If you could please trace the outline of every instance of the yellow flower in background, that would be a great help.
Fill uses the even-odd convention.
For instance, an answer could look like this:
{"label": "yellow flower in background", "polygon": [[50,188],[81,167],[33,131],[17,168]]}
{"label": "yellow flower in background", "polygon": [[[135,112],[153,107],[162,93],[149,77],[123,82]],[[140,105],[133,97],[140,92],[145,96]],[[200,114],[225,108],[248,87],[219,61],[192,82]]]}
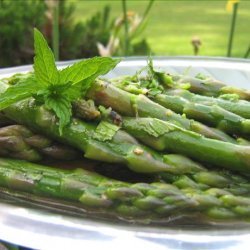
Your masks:
{"label": "yellow flower in background", "polygon": [[241,1],[239,0],[228,0],[227,2],[226,9],[228,12],[232,12],[234,4],[238,3]]}

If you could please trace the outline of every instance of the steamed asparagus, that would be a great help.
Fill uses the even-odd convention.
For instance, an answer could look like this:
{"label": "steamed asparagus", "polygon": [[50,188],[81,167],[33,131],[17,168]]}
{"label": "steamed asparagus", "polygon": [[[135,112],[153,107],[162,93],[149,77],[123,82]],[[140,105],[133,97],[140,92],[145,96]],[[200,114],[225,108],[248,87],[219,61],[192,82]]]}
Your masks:
{"label": "steamed asparagus", "polygon": [[[179,114],[184,114],[189,118],[199,121],[213,127],[216,127],[225,132],[234,135],[236,134],[241,135],[246,135],[250,134],[250,120],[244,118],[238,114],[242,114],[247,117],[250,117],[250,104],[246,101],[230,101],[218,98],[200,96],[183,89],[174,89],[166,90],[162,85],[158,85],[158,83],[154,83],[154,79],[141,79],[135,81],[129,80],[125,77],[124,79],[120,78],[116,80],[113,80],[114,84],[125,91],[136,94],[143,94],[148,95],[151,100]],[[232,112],[236,110],[236,113]]]}
{"label": "steamed asparagus", "polygon": [[217,105],[206,105],[198,103],[193,102],[178,96],[174,96],[169,94],[159,94],[151,98],[156,102],[160,104],[165,107],[169,108],[178,113],[185,114],[189,118],[197,120],[206,124],[210,126],[219,128],[225,132],[233,135],[235,134],[244,136],[250,134],[250,119],[246,119],[238,115],[224,109]]}
{"label": "steamed asparagus", "polygon": [[125,164],[134,171],[139,172],[158,172],[185,173],[186,169],[181,169],[181,167],[172,166],[165,163],[162,155],[138,143],[133,137],[121,130],[118,130],[108,141],[100,140],[96,137],[98,127],[93,123],[86,122],[76,119],[72,119],[72,122],[64,128],[62,134],[60,134],[58,121],[53,113],[45,109],[44,106],[37,105],[32,98],[28,99],[12,105],[3,111],[5,115],[17,123],[25,125],[35,131],[39,132],[57,140],[72,146],[83,152],[86,158],[107,162]]}
{"label": "steamed asparagus", "polygon": [[[20,159],[30,161],[39,161],[44,159],[48,156],[53,159],[68,160],[81,159],[77,152],[71,148],[54,142],[52,140],[40,135],[32,133],[30,130],[23,126],[19,125],[13,125],[1,128],[0,129],[0,155],[6,157]],[[205,190],[211,187],[222,188],[235,194],[246,195],[250,194],[250,185],[246,179],[240,176],[224,171],[209,171],[203,166],[181,155],[168,154],[164,156],[165,161],[170,165],[177,166],[175,167],[184,169],[178,174],[166,174],[160,173],[160,178],[181,188],[197,188],[195,189]],[[185,171],[186,175],[180,174]]]}
{"label": "steamed asparagus", "polygon": [[217,166],[222,166],[226,168],[247,173],[250,172],[250,146],[243,146],[211,139],[203,137],[203,136],[179,127],[168,122],[152,118],[123,118],[123,128],[129,133],[147,145],[160,151],[165,150],[175,153],[182,154],[197,160],[200,161]]}
{"label": "steamed asparagus", "polygon": [[[229,95],[225,96],[226,95],[217,98],[199,95],[183,89],[173,89],[171,90],[167,90],[167,92],[166,93],[172,96],[177,96],[182,97],[192,102],[211,106],[212,105],[217,105],[231,112],[241,116],[248,119],[250,118],[250,104],[248,101],[242,100],[238,100],[236,97],[234,100],[233,95],[231,99]],[[226,98],[228,97],[229,99]]]}
{"label": "steamed asparagus", "polygon": [[250,91],[246,89],[243,89],[231,86],[227,86],[227,85],[217,80],[210,78],[201,79],[201,78],[187,76],[181,75],[175,75],[177,76],[173,76],[173,80],[178,82],[179,83],[187,83],[191,84],[189,89],[191,92],[206,96],[210,96],[219,97],[220,95],[227,94],[236,94],[241,99],[245,100],[250,101]]}
{"label": "steamed asparagus", "polygon": [[[165,163],[162,155],[151,150],[141,145],[136,145],[134,139],[130,136],[122,131],[117,132],[112,140],[107,142],[96,140],[93,135],[96,133],[96,125],[73,119],[70,125],[65,128],[61,136],[59,132],[57,118],[42,106],[37,105],[32,98],[31,98],[12,105],[4,110],[4,114],[9,118],[21,124],[27,125],[29,127],[68,144],[77,148],[85,153],[85,157],[102,161],[125,164],[135,171],[140,172],[158,172],[165,171],[174,173],[178,173],[181,168],[171,166]],[[211,143],[204,138],[198,134],[186,131],[172,124],[162,121],[163,126],[174,128],[178,132],[174,133],[166,133],[170,136],[174,134],[185,136],[186,140],[184,141],[179,137],[183,145],[179,144],[176,148],[172,145],[169,146],[169,151],[178,149],[179,153],[188,154],[181,146],[188,145],[189,154],[196,159],[235,170],[241,170],[248,173],[250,169],[250,154],[249,147],[235,145],[230,143],[219,142],[211,140]],[[102,81],[100,86],[95,84],[89,94],[95,97],[99,101],[103,100],[102,104],[106,104],[105,99],[114,106],[124,110],[123,103],[119,102],[118,106],[116,102],[119,97],[124,101],[127,113],[132,112],[131,98],[131,94],[118,89],[111,85],[104,85]],[[133,98],[138,98],[135,108],[145,114],[149,111],[147,108],[152,106],[147,103],[158,105],[143,96],[132,95]],[[160,149],[164,149],[166,142],[156,142]],[[197,148],[201,155],[197,155],[196,151],[189,151],[199,144],[201,148]],[[136,125],[133,131],[128,131],[132,134],[138,134]],[[122,96],[113,95],[112,89]],[[159,111],[157,108],[154,112],[158,117]],[[130,99],[122,98],[123,95],[128,95]],[[138,119],[130,119],[136,124]],[[174,135],[174,139],[179,141],[178,136]],[[214,155],[208,157],[208,152],[213,153]],[[184,122],[191,122],[185,118]],[[204,144],[200,142],[208,142],[210,143]],[[209,148],[212,144],[215,148]],[[188,123],[193,125],[197,123]],[[145,135],[144,143],[147,137]],[[201,150],[202,147],[205,151]],[[159,105],[163,110],[163,107]]]}
{"label": "steamed asparagus", "polygon": [[248,198],[234,195],[229,192],[217,189],[210,189],[204,192],[189,188],[181,190],[174,186],[169,184],[157,183],[148,184],[142,183],[131,184],[107,178],[91,172],[81,169],[71,170],[63,170],[29,163],[22,161],[4,159],[0,159],[0,185],[6,187],[27,193],[39,194],[45,196],[65,199],[75,201],[89,209],[99,211],[105,211],[126,218],[135,219],[142,218],[147,219],[166,218],[181,214],[187,214],[191,215],[198,212],[207,218],[227,220],[234,219],[248,219],[250,215],[250,199]]}
{"label": "steamed asparagus", "polygon": [[[181,153],[206,163],[230,168],[248,174],[250,170],[250,149],[246,140],[241,140],[242,146],[237,145],[235,140],[218,129],[210,128],[200,123],[179,115],[151,101],[142,95],[133,95],[114,89],[102,91],[109,88],[100,80],[93,83],[97,77],[113,69],[120,60],[108,58],[95,58],[79,62],[62,70],[58,70],[52,52],[43,36],[38,30],[34,29],[35,52],[34,63],[34,72],[28,78],[22,74],[0,81],[1,105],[1,115],[16,123],[26,125],[36,133],[41,133],[84,152],[85,157],[108,163],[118,163],[118,166],[126,165],[135,172],[151,173],[173,184],[154,183],[150,184],[132,184],[117,181],[81,170],[65,171],[13,160],[0,159],[0,184],[4,187],[8,187],[21,191],[72,200],[82,204],[86,207],[93,208],[128,218],[142,217],[151,219],[160,218],[186,213],[192,215],[197,212],[205,217],[231,219],[249,219],[250,199],[234,194],[249,194],[250,184],[243,178],[219,171],[208,171],[201,165],[181,155],[169,154],[165,155],[139,143],[134,137],[122,130],[123,127],[136,137],[159,151],[164,150]],[[32,151],[35,160],[39,160],[42,150],[53,142],[43,137],[36,136],[19,127],[13,134],[4,130],[1,151],[13,157],[17,152]],[[194,111],[209,112],[209,122],[216,121],[214,126],[223,125],[228,133],[248,133],[249,121],[228,112],[220,107],[220,118],[211,115],[219,111],[211,110],[211,106],[202,104]],[[122,119],[118,114],[113,123],[109,123],[105,118],[101,120],[100,114],[105,108],[96,109],[94,102],[99,95],[98,101],[105,106],[117,107],[116,111],[123,110],[122,115],[129,113],[130,117]],[[186,85],[182,80],[154,71],[152,61],[149,61],[149,72],[153,80],[160,81],[174,88]],[[220,92],[224,87],[218,82],[212,84],[197,76],[206,85],[212,87],[211,92]],[[84,118],[85,122],[74,118],[72,107],[75,116]],[[24,154],[16,154],[20,158],[30,157]],[[88,96],[91,100],[78,100],[83,97]],[[151,116],[160,118],[138,118],[141,116],[146,117]],[[153,88],[154,96],[159,93]],[[111,93],[119,93],[116,97]],[[217,138],[222,141],[207,138]],[[188,109],[186,104],[183,109]]]}
{"label": "steamed asparagus", "polygon": [[38,161],[44,158],[49,157],[54,159],[67,160],[76,159],[79,154],[77,151],[65,145],[53,142],[52,140],[45,137],[41,135],[35,134],[25,127],[20,125],[9,125],[11,126],[0,127],[0,155],[6,157],[21,159],[31,161]]}
{"label": "steamed asparagus", "polygon": [[[107,162],[120,163],[129,166],[133,171],[142,172],[167,172],[177,174],[190,173],[190,169],[182,166],[169,164],[163,156],[141,145],[138,145],[132,137],[122,131],[118,131],[111,141],[104,142],[93,139],[93,133],[95,133],[95,125],[74,119],[70,126],[65,128],[62,135],[59,134],[57,121],[52,113],[37,105],[30,100],[26,100],[11,106],[5,110],[5,114],[20,123],[25,124],[54,138],[66,142],[75,147],[85,152],[85,157],[87,158],[99,160]],[[164,133],[169,128],[169,133],[165,133],[163,137],[155,138],[145,132],[139,125],[139,121],[145,121],[147,125],[156,120],[149,118],[125,119],[124,128],[136,137],[153,147],[159,150],[167,149],[176,153],[183,153],[196,159],[235,170],[241,170],[244,172],[249,172],[250,152],[249,147],[243,146],[239,146],[229,143],[222,142],[205,138],[197,134],[187,131],[169,123],[158,120],[158,122],[162,123],[164,128]]]}
{"label": "steamed asparagus", "polygon": [[116,111],[123,115],[128,116],[151,117],[157,118],[165,121],[169,121],[172,123],[182,127],[189,130],[202,134],[207,137],[229,142],[236,143],[234,139],[221,131],[213,128],[208,127],[200,123],[193,120],[186,119],[186,118],[173,112],[172,110],[164,108],[164,107],[152,101],[144,95],[135,95],[118,88],[115,86],[103,81],[99,80],[95,82],[95,83],[89,91],[88,94],[88,98],[92,99],[98,104],[103,105],[107,107],[112,107]]}
{"label": "steamed asparagus", "polygon": [[[110,85],[98,79],[89,92],[88,97],[93,100],[98,104],[109,106],[121,113],[123,115],[128,115],[132,116],[134,115],[145,116],[149,116],[157,118],[164,120],[168,120],[176,124],[185,128],[202,134],[209,138],[213,138],[217,139],[236,143],[236,141],[232,138],[221,131],[213,128],[208,127],[196,121],[187,119],[175,113],[170,109],[165,108],[151,101],[146,97],[142,95],[137,96],[132,94],[126,94],[126,92],[122,92],[117,88]],[[74,107],[76,115],[85,118],[89,115],[88,121],[99,116],[98,111],[92,107],[90,103],[83,100],[77,101],[79,102],[74,103]],[[0,87],[5,88],[7,87],[6,83],[2,83]],[[87,110],[91,110],[91,112],[85,110],[87,105]],[[22,80],[25,76],[25,73],[22,77]],[[31,76],[27,73],[27,77]],[[20,75],[16,81],[18,82]],[[85,114],[81,113],[85,112]]]}

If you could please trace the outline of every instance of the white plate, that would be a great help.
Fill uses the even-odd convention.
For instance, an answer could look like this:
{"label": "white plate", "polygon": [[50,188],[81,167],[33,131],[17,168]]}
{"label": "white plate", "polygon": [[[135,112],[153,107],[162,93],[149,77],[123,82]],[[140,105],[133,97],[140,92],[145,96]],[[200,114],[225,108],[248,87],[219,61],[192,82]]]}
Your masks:
{"label": "white plate", "polygon": [[[186,225],[159,227],[144,225],[136,225],[100,220],[92,218],[80,216],[74,213],[68,214],[63,213],[57,210],[51,210],[43,206],[33,206],[21,199],[11,199],[4,195],[0,195],[0,239],[27,247],[38,249],[99,249],[104,250],[117,248],[122,249],[126,249],[134,248],[147,250],[168,249],[228,249],[249,249],[250,239],[250,224],[235,224],[224,226],[213,225],[211,226],[202,226]],[[189,74],[194,75],[200,72],[214,77],[230,85],[247,88],[250,88],[250,60],[219,58],[191,57],[154,57],[154,66],[173,73],[180,73],[190,66]],[[112,77],[121,75],[134,73],[142,67],[146,65],[146,58],[125,58],[108,76]],[[31,66],[24,66],[22,67],[9,68],[0,70],[0,77],[6,77],[18,72],[25,72],[31,70]],[[64,67],[73,62],[59,62],[57,66]]]}

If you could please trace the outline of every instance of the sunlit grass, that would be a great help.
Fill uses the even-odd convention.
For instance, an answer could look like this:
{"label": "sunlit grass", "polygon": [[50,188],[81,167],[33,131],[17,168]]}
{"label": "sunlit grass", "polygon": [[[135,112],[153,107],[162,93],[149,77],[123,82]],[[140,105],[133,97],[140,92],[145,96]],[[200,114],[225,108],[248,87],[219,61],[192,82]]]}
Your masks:
{"label": "sunlit grass", "polygon": [[[155,3],[150,14],[148,25],[142,36],[146,37],[153,51],[157,55],[193,55],[193,49],[190,42],[193,36],[199,36],[202,42],[200,51],[200,55],[217,56],[225,56],[227,51],[227,46],[230,26],[231,16],[225,9],[226,1],[170,1],[158,0]],[[243,57],[250,42],[250,1],[241,1],[238,12],[232,56],[237,57]],[[121,1],[117,0],[110,1],[104,0],[99,1],[91,0],[71,0],[77,3],[76,18],[84,20],[92,15],[97,11],[102,9],[108,3],[112,8],[112,16],[116,17],[122,13],[121,5]],[[140,13],[142,12],[147,1],[141,0],[128,1],[128,9],[136,11]]]}

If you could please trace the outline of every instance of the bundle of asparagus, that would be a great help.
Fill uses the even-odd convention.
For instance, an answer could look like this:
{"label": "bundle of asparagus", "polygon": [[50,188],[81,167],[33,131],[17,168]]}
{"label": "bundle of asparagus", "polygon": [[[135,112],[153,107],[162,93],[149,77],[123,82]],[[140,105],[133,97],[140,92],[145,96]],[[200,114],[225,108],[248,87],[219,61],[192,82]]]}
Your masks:
{"label": "bundle of asparagus", "polygon": [[[35,46],[34,73],[18,74],[0,81],[0,146],[0,157],[8,157],[0,159],[0,186],[15,190],[77,202],[85,208],[114,214],[118,217],[133,219],[139,217],[151,220],[183,215],[195,216],[226,221],[231,219],[246,220],[250,217],[250,184],[248,177],[250,170],[250,145],[248,138],[250,131],[250,105],[247,101],[238,99],[247,99],[248,91],[227,87],[216,81],[170,75],[155,71],[151,62],[149,66],[149,73],[146,77],[137,75],[105,80],[98,78],[113,68],[120,61],[109,58],[95,58],[78,62],[62,70],[56,68],[53,55],[41,33],[35,29]],[[113,165],[130,169],[130,175],[134,173],[151,176],[146,182],[131,183],[117,180],[114,172],[111,178],[84,169],[66,170],[39,165],[30,162],[42,162],[48,158],[52,159],[52,165],[58,160],[68,161],[69,166],[74,159],[80,160],[85,158],[105,163],[102,167]],[[8,158],[20,159],[24,161],[6,159]]]}

